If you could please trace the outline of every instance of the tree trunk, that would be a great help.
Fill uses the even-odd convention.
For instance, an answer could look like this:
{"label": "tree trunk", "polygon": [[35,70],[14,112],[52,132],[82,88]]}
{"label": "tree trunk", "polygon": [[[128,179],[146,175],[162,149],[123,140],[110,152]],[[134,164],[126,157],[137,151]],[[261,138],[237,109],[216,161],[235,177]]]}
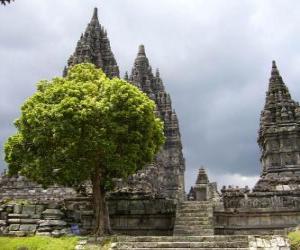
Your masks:
{"label": "tree trunk", "polygon": [[101,176],[100,167],[96,166],[93,177],[92,178],[93,198],[94,207],[95,215],[95,219],[94,232],[95,236],[102,236],[104,233],[104,218],[103,201],[104,197],[100,187],[101,185]]}
{"label": "tree trunk", "polygon": [[110,223],[109,212],[107,203],[105,197],[106,199],[105,195],[105,191],[104,188],[101,188],[101,189],[103,196],[104,197],[102,206],[104,211],[104,230],[106,234],[112,234],[112,231]]}

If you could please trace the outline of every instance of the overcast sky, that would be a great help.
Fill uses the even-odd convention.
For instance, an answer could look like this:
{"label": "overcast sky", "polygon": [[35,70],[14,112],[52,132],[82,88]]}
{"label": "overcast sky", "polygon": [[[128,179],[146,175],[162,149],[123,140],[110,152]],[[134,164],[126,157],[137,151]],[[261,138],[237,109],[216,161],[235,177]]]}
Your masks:
{"label": "overcast sky", "polygon": [[[35,91],[35,85],[38,80],[60,76],[69,56],[73,52],[80,35],[85,29],[92,15],[93,8],[98,6],[100,23],[107,29],[112,48],[123,76],[126,70],[131,70],[139,43],[145,45],[147,55],[153,68],[160,68],[161,76],[169,93],[179,118],[186,164],[186,189],[195,182],[198,168],[202,165],[208,170],[210,181],[218,181],[219,187],[230,184],[243,186],[255,184],[260,173],[259,150],[256,142],[260,111],[263,107],[271,66],[271,61],[275,59],[281,73],[295,100],[300,100],[300,1],[252,0],[247,1],[239,0],[214,1],[200,0],[97,0],[18,0],[4,7],[0,5],[0,56],[1,60],[0,73],[0,145],[14,132],[13,122],[19,115],[20,104]],[[5,169],[5,163],[1,159],[0,168]]]}

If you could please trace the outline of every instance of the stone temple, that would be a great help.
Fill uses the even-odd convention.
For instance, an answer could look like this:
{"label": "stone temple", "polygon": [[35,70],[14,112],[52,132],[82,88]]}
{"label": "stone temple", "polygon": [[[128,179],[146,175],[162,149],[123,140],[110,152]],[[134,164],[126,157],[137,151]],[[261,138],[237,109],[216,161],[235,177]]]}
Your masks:
{"label": "stone temple", "polygon": [[[300,224],[300,108],[298,103],[293,100],[277,68],[275,61],[273,61],[265,105],[261,114],[258,138],[258,144],[261,150],[261,177],[252,190],[247,187],[224,186],[219,193],[216,182],[211,182],[204,168],[199,169],[197,181],[188,194],[185,193],[184,178],[185,167],[178,118],[172,106],[170,95],[166,91],[158,69],[153,73],[144,46],[140,45],[130,73],[125,73],[125,79],[145,92],[156,104],[156,113],[164,121],[165,127],[166,143],[156,156],[154,161],[143,169],[126,180],[116,179],[116,189],[108,197],[110,219],[113,231],[121,235],[130,235],[135,237],[116,237],[113,249],[283,249],[289,249],[289,245],[284,236],[287,232]],[[81,234],[89,234],[93,225],[93,208],[88,191],[82,192],[69,188],[55,186],[45,189],[21,176],[8,177],[4,172],[0,180],[0,233],[6,235],[29,235],[33,234],[58,236],[74,233],[74,228]],[[74,52],[70,57],[63,72],[65,76],[69,67],[82,62],[90,62],[102,69],[110,78],[119,77],[119,68],[111,48],[107,32],[99,22],[96,8],[91,20],[78,42]]]}

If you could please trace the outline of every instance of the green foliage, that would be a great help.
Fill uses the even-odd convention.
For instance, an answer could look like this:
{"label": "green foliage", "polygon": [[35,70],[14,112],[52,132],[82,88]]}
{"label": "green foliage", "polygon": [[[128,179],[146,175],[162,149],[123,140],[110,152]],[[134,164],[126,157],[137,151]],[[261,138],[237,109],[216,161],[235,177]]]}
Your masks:
{"label": "green foliage", "polygon": [[50,81],[42,81],[38,83],[37,92],[24,103],[21,109],[21,117],[15,122],[18,132],[7,140],[5,147],[5,159],[9,166],[9,175],[20,173],[46,186],[56,183],[71,186],[76,186],[86,180],[90,179],[95,167],[100,167],[104,178],[104,184],[108,187],[113,177],[121,178],[130,175],[151,161],[164,142],[163,123],[154,115],[155,103],[136,87],[118,78],[108,79],[102,71],[91,64],[79,64],[70,69],[66,78],[55,78]]}
{"label": "green foliage", "polygon": [[290,241],[291,246],[291,250],[296,250],[300,249],[300,231],[293,231],[295,232],[290,232],[288,235],[288,237]]}
{"label": "green foliage", "polygon": [[38,250],[59,250],[57,249],[71,250],[75,249],[75,247],[78,241],[78,237],[66,237],[56,238],[46,237],[34,236],[32,237],[0,237],[0,245],[2,250],[15,250],[19,249]]}

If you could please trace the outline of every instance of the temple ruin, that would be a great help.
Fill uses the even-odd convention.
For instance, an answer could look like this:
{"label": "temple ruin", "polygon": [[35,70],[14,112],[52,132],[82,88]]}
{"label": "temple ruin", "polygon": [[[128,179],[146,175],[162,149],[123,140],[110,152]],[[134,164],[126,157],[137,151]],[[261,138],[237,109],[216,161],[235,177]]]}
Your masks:
{"label": "temple ruin", "polygon": [[[270,247],[281,245],[281,249],[288,249],[288,243],[281,236],[300,224],[300,104],[293,100],[277,68],[275,61],[273,61],[265,105],[261,113],[258,143],[261,150],[261,158],[262,170],[260,179],[252,190],[247,187],[223,187],[219,192],[216,183],[210,181],[204,168],[199,169],[197,181],[188,194],[185,194],[184,177],[185,167],[178,119],[171,102],[171,97],[166,91],[158,69],[153,73],[144,46],[140,45],[130,73],[126,73],[124,78],[147,94],[156,104],[156,113],[164,121],[166,140],[165,144],[152,163],[126,180],[116,179],[116,189],[108,197],[111,224],[114,231],[124,235],[148,235],[143,238],[118,238],[115,249],[146,249],[150,248],[165,249],[162,245],[179,249],[190,249],[192,244],[198,249],[229,249],[276,249]],[[0,180],[0,233],[11,235],[24,235],[33,234],[58,236],[71,233],[70,225],[77,225],[81,234],[89,233],[93,223],[93,210],[88,193],[84,194],[71,189],[54,186],[46,190],[21,176],[9,177],[4,173]],[[110,78],[119,77],[119,67],[110,46],[107,32],[99,22],[96,8],[91,20],[78,42],[74,52],[70,57],[63,73],[65,75],[69,67],[78,63],[90,62],[102,69]],[[259,248],[260,242],[266,242],[263,248]],[[265,241],[261,241],[262,235],[266,235]],[[161,242],[160,246],[155,242]]]}

